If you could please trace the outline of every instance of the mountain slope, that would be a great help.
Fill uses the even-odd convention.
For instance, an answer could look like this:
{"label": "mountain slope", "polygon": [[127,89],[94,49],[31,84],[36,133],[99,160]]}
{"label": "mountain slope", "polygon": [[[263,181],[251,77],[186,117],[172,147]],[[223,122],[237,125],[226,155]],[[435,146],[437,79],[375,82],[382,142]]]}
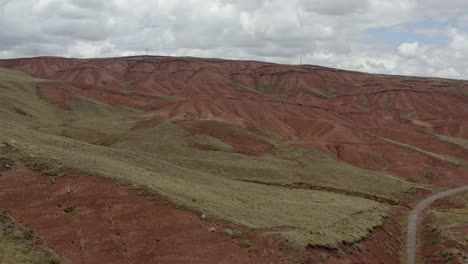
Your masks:
{"label": "mountain slope", "polygon": [[[186,58],[156,57],[135,57],[108,59],[69,59],[43,58],[0,61],[1,66],[21,70],[36,77],[63,81],[38,85],[41,98],[65,108],[71,102],[69,93],[75,93],[108,104],[142,111],[140,115],[136,115],[136,128],[155,126],[163,122],[171,121],[195,134],[208,134],[228,143],[238,152],[253,155],[264,155],[274,149],[266,143],[232,132],[229,127],[235,126],[261,136],[267,133],[297,144],[316,148],[334,157],[357,166],[387,171],[413,181],[438,185],[455,186],[459,179],[455,175],[467,176],[465,172],[459,170],[447,159],[439,159],[427,153],[437,153],[464,160],[468,159],[468,151],[464,147],[445,140],[443,136],[464,139],[468,138],[467,122],[468,82],[442,79],[376,75],[338,70],[314,66],[288,66],[257,62]],[[422,171],[428,168],[439,177],[429,180],[421,176]],[[397,143],[408,144],[424,151],[411,151]],[[216,133],[207,128],[207,121],[217,126]],[[407,156],[404,165],[398,161],[401,155]],[[227,126],[224,130],[220,131],[219,126]]]}
{"label": "mountain slope", "polygon": [[60,173],[68,168],[127,182],[150,189],[175,203],[246,227],[279,233],[296,244],[340,248],[343,243],[351,244],[362,240],[375,228],[382,226],[395,207],[406,206],[421,191],[461,185],[467,181],[468,153],[464,141],[468,140],[468,82],[440,79],[376,75],[311,66],[289,66],[257,62],[210,59],[160,57],[135,57],[100,59],[43,58],[0,60],[0,138],[16,140],[23,156],[34,155],[37,163],[46,164],[50,170]]}

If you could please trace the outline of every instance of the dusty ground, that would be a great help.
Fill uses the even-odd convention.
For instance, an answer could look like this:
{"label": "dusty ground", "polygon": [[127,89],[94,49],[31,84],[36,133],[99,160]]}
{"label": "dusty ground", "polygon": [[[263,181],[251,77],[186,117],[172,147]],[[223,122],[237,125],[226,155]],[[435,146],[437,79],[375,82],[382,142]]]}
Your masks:
{"label": "dusty ground", "polygon": [[5,211],[0,208],[0,263],[5,264],[59,264],[60,258],[53,253],[47,246],[41,238],[36,235],[32,229],[20,223]]}
{"label": "dusty ground", "polygon": [[[0,177],[0,207],[4,208],[21,222],[30,227],[61,257],[64,262],[79,263],[297,263],[301,258],[292,253],[280,250],[278,236],[264,236],[257,232],[248,231],[236,239],[225,233],[226,225],[209,217],[205,221],[200,215],[181,208],[177,209],[172,205],[157,199],[152,199],[125,185],[117,184],[107,180],[73,172],[67,173],[63,176],[48,176],[35,173],[17,162],[11,170],[3,171]],[[234,225],[231,230],[240,230]],[[210,233],[211,228],[217,229]]]}
{"label": "dusty ground", "polygon": [[307,263],[341,264],[358,263],[366,264],[387,263],[400,263],[401,258],[400,253],[402,240],[402,236],[400,220],[404,215],[405,211],[404,208],[396,207],[395,208],[391,218],[387,219],[383,227],[377,229],[364,240],[351,245],[345,245],[338,250],[332,250],[317,248],[308,248],[308,258]]}
{"label": "dusty ground", "polygon": [[446,199],[441,199],[432,205],[431,209],[426,212],[425,217],[421,225],[420,236],[421,246],[421,263],[450,263],[463,264],[468,262],[468,194],[465,192]]}

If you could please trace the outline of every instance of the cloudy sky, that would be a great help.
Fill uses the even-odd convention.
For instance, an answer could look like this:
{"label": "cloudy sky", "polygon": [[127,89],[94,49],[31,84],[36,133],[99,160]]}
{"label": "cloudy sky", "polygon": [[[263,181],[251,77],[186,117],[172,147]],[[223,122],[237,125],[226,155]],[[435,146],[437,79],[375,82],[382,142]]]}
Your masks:
{"label": "cloudy sky", "polygon": [[304,63],[348,69],[381,73],[447,77],[468,79],[468,0],[241,0],[234,1],[224,0],[0,0],[0,58],[24,57],[38,55],[77,57],[104,57],[143,54],[160,55],[214,57],[268,61],[281,63],[298,64],[300,55]]}

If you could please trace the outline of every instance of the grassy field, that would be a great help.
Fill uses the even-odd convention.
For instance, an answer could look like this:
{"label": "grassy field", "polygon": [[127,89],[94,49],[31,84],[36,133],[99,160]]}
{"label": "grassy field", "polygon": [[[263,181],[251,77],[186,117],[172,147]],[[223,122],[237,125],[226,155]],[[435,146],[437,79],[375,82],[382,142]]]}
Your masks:
{"label": "grassy field", "polygon": [[419,152],[423,154],[431,157],[437,159],[451,163],[457,166],[466,167],[468,167],[468,163],[462,159],[448,155],[427,151],[417,147],[399,142],[385,138],[381,137],[378,137],[381,139],[387,142],[406,148]]}
{"label": "grassy field", "polygon": [[[154,128],[131,131],[134,121],[130,117],[140,112],[112,106],[74,95],[69,110],[60,109],[37,98],[35,86],[40,81],[18,72],[0,69],[0,139],[16,139],[20,151],[26,156],[32,153],[38,162],[48,164],[52,169],[73,168],[101,176],[129,181],[133,184],[147,187],[176,203],[212,216],[254,228],[280,233],[294,243],[301,245],[307,244],[336,247],[343,242],[353,243],[366,236],[371,229],[382,224],[388,212],[387,206],[372,200],[331,192],[287,188],[280,186],[295,183],[305,183],[316,186],[331,187],[348,192],[361,193],[396,201],[412,188],[412,184],[387,174],[362,169],[331,158],[313,149],[295,147],[276,139],[274,153],[261,157],[247,156],[232,152],[232,147],[221,141],[205,135],[194,136],[174,123],[168,122]],[[191,143],[210,150],[206,151],[190,148]],[[259,184],[246,181],[264,182]]]}
{"label": "grassy field", "polygon": [[59,264],[58,258],[54,256],[50,253],[40,248],[36,245],[34,233],[29,229],[16,225],[12,219],[4,212],[0,210],[0,264]]}
{"label": "grassy field", "polygon": [[443,135],[435,135],[438,137],[442,140],[454,144],[458,145],[468,150],[468,140],[460,138],[451,137]]}
{"label": "grassy field", "polygon": [[468,208],[436,209],[430,210],[430,214],[434,217],[434,222],[431,226],[437,231],[433,231],[433,243],[437,243],[441,237],[445,237],[451,239],[453,242],[450,247],[445,250],[441,253],[446,260],[457,259],[462,263],[466,263],[468,259],[468,235],[465,230],[468,226]]}
{"label": "grassy field", "polygon": [[[459,263],[465,263],[468,259],[468,235],[466,231],[468,227],[468,192],[464,192],[459,194],[453,195],[447,198],[448,205],[437,208],[432,208],[427,211],[427,215],[432,219],[430,226],[432,230],[431,244],[441,243],[448,246],[441,252],[439,252],[447,262],[452,259],[458,259]],[[450,244],[442,242],[440,241],[445,237],[453,241]]]}
{"label": "grassy field", "polygon": [[191,142],[193,145],[202,149],[209,150],[217,151],[232,152],[234,151],[234,148],[230,145],[216,138],[206,135],[197,135],[192,138]]}

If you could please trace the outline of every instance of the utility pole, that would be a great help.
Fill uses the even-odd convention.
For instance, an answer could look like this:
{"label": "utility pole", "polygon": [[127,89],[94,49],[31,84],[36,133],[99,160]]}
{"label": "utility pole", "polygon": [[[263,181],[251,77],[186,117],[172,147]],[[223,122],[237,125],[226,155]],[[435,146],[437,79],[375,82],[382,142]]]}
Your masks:
{"label": "utility pole", "polygon": [[145,49],[146,53],[146,56],[148,56],[148,48]]}
{"label": "utility pole", "polygon": [[302,54],[300,57],[300,65],[302,65]]}

